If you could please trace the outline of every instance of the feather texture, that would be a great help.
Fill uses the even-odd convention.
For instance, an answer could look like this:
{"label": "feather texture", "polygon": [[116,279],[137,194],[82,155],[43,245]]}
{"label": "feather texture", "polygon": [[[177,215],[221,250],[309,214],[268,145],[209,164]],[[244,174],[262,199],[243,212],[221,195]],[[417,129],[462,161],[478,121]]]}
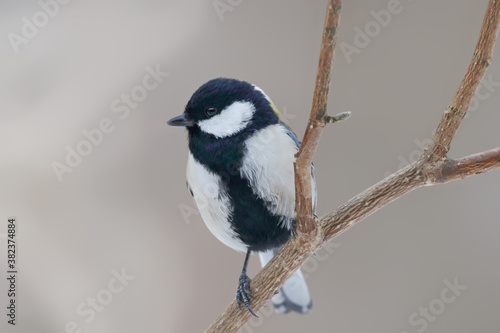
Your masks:
{"label": "feather texture", "polygon": [[210,171],[200,163],[194,159],[191,153],[189,155],[186,174],[188,186],[193,196],[204,222],[212,234],[220,241],[226,245],[238,251],[246,251],[248,247],[240,239],[234,230],[231,225],[232,206],[226,190],[225,190],[220,176]]}

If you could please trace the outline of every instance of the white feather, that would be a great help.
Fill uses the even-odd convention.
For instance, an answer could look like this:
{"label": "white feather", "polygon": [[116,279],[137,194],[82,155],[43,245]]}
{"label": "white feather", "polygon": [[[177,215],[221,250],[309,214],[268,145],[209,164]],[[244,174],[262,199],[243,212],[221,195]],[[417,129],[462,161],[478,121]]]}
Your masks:
{"label": "white feather", "polygon": [[258,91],[263,94],[268,101],[271,102],[271,99],[269,97],[262,89],[255,85],[253,85],[254,89]]}
{"label": "white feather", "polygon": [[208,119],[198,122],[198,125],[203,132],[211,134],[218,138],[223,138],[237,133],[246,127],[255,112],[255,107],[251,102],[245,101],[240,101],[232,103],[218,114]]}
{"label": "white feather", "polygon": [[210,171],[204,166],[194,159],[191,153],[189,155],[186,174],[188,183],[203,220],[210,231],[219,241],[235,250],[244,252],[247,251],[247,247],[238,237],[235,231],[233,230],[229,221],[232,213],[232,207],[227,192],[223,189],[221,177]]}
{"label": "white feather", "polygon": [[242,176],[248,179],[252,187],[253,192],[267,203],[267,207],[271,213],[285,217],[282,223],[290,229],[292,220],[294,216],[295,200],[294,175],[293,162],[297,148],[294,142],[287,134],[287,129],[279,124],[275,125],[271,125],[257,132],[246,141],[246,146],[247,150],[244,156],[240,172]]}

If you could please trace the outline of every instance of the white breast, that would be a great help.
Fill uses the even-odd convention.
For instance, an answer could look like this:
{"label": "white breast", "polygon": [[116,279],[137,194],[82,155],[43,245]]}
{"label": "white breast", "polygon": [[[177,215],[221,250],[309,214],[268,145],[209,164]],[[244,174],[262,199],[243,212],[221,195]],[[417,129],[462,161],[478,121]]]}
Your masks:
{"label": "white breast", "polygon": [[294,142],[287,134],[287,129],[280,125],[276,124],[267,127],[257,132],[246,141],[247,150],[243,159],[240,171],[241,175],[249,180],[252,186],[254,193],[264,200],[269,205],[267,207],[272,214],[284,216],[282,223],[290,229],[292,220],[294,216],[295,200],[294,175],[293,162],[297,148]]}
{"label": "white breast", "polygon": [[232,208],[227,192],[223,190],[221,178],[217,175],[210,171],[204,166],[195,160],[191,153],[189,155],[186,174],[188,183],[203,220],[210,231],[217,239],[226,245],[238,251],[246,252],[247,246],[240,240],[235,232],[231,227],[229,220],[232,213]]}

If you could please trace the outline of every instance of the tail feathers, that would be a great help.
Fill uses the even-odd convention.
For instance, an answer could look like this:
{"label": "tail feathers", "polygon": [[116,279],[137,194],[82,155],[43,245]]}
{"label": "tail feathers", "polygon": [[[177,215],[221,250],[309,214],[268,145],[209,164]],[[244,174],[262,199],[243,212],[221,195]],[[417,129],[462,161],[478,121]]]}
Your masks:
{"label": "tail feathers", "polygon": [[[299,269],[290,277],[280,289],[279,293],[273,296],[272,302],[277,313],[286,313],[293,311],[303,314],[309,313],[312,308],[312,300],[304,277],[300,269]],[[259,255],[262,266],[265,266],[279,249],[274,249],[264,252],[260,252]]]}
{"label": "tail feathers", "polygon": [[293,311],[303,314],[309,313],[312,309],[312,302],[306,282],[300,269],[292,275],[285,283],[280,290],[272,299],[273,304],[277,313],[286,313]]}

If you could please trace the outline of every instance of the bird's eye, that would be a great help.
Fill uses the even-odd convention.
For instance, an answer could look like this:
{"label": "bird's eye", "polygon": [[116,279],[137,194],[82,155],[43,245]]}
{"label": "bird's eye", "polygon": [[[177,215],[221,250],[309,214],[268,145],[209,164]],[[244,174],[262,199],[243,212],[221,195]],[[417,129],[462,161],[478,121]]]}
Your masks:
{"label": "bird's eye", "polygon": [[212,116],[216,114],[217,113],[217,109],[212,107],[207,109],[206,108],[206,113],[208,116]]}

